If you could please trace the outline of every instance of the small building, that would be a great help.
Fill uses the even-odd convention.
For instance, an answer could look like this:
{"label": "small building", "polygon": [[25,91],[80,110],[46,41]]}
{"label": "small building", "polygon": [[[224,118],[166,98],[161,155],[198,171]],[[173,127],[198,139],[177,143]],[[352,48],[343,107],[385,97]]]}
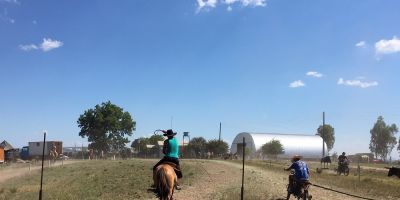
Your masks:
{"label": "small building", "polygon": [[16,149],[9,143],[5,140],[1,143],[0,142],[0,147],[2,147],[4,151],[4,161],[16,160],[18,157],[18,149]]}
{"label": "small building", "polygon": [[4,163],[5,161],[5,157],[4,148],[0,146],[0,163]]}
{"label": "small building", "polygon": [[[317,135],[309,135],[291,134],[269,133],[260,133],[242,132],[237,135],[233,141],[231,147],[231,153],[241,155],[243,147],[243,138],[245,138],[246,146],[250,151],[250,156],[255,157],[259,157],[261,151],[261,147],[268,142],[275,140],[279,140],[282,145],[284,149],[284,154],[277,156],[283,158],[289,158],[295,155],[300,155],[307,159],[320,159],[322,156],[322,152],[323,142],[321,137]],[[327,150],[326,143],[324,143],[325,151],[327,155]]]}
{"label": "small building", "polygon": [[[41,156],[43,152],[43,141],[38,141],[40,142],[29,142],[29,155],[32,159],[32,157]],[[44,155],[46,156],[50,155],[50,152],[54,144],[56,146],[56,150],[58,154],[62,154],[63,153],[63,149],[62,142],[60,141],[46,141],[45,145],[44,146],[45,150],[44,151]]]}

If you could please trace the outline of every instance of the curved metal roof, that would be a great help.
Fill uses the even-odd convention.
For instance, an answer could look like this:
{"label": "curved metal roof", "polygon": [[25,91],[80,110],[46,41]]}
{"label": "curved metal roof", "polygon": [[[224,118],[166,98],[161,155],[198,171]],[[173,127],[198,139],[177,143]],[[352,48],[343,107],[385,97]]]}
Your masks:
{"label": "curved metal roof", "polygon": [[[247,146],[254,153],[261,149],[262,145],[273,140],[279,140],[283,146],[285,151],[286,152],[278,157],[290,157],[294,155],[301,155],[305,158],[322,158],[322,138],[317,135],[310,135],[290,134],[268,133],[260,133],[242,132],[237,135],[233,141],[231,147],[231,153],[237,153],[237,144],[243,143],[243,137],[245,138]],[[324,143],[326,151],[326,144]]]}

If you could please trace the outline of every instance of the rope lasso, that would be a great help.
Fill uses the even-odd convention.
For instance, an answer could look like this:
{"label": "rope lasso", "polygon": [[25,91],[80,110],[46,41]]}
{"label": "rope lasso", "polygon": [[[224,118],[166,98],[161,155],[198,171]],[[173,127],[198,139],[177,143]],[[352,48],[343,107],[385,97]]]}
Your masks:
{"label": "rope lasso", "polygon": [[329,188],[315,184],[312,183],[313,186],[318,187],[323,189],[328,190],[342,194],[358,198],[368,200],[377,200],[375,199],[365,197],[363,197],[356,195],[351,194],[339,191]]}

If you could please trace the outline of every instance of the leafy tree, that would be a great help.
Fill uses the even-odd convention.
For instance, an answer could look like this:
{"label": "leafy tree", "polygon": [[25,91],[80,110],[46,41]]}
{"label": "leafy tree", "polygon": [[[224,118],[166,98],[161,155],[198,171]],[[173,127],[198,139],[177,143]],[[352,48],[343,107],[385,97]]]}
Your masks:
{"label": "leafy tree", "polygon": [[139,152],[140,153],[146,151],[147,148],[146,145],[150,144],[149,138],[142,137],[137,139],[132,142],[131,147],[135,149],[135,151]]}
{"label": "leafy tree", "polygon": [[331,156],[333,161],[335,162],[338,158],[338,153],[336,151],[331,155],[333,156]]}
{"label": "leafy tree", "polygon": [[187,149],[190,149],[191,152],[194,152],[194,155],[199,156],[203,155],[206,151],[207,147],[207,141],[202,137],[196,137],[192,139],[191,139]]}
{"label": "leafy tree", "polygon": [[395,124],[389,125],[386,124],[382,116],[379,116],[373,128],[370,130],[371,138],[369,147],[372,153],[374,153],[376,159],[378,156],[385,161],[387,157],[393,149],[397,143],[395,135],[398,131],[398,129],[396,125]]}
{"label": "leafy tree", "polygon": [[214,155],[223,154],[227,153],[229,147],[227,143],[221,140],[221,141],[215,139],[213,140],[209,140],[207,146],[207,150],[214,153]]}
{"label": "leafy tree", "polygon": [[132,120],[131,116],[128,112],[124,112],[123,109],[115,105],[109,101],[104,103],[96,105],[94,109],[89,109],[83,112],[85,114],[81,114],[77,122],[80,129],[79,136],[88,138],[88,142],[91,142],[91,147],[97,150],[109,151],[118,152],[125,147],[125,146],[129,141],[126,136],[131,136],[135,130],[136,122]]}
{"label": "leafy tree", "polygon": [[161,135],[152,135],[149,139],[148,137],[149,144],[156,145],[157,145],[158,141],[163,141],[166,139]]}
{"label": "leafy tree", "polygon": [[397,149],[399,152],[400,154],[400,139],[399,137],[398,148]]}
{"label": "leafy tree", "polygon": [[284,149],[282,144],[281,144],[279,140],[273,140],[269,142],[268,142],[262,146],[262,152],[263,154],[268,156],[269,157],[277,159],[277,155],[282,154],[284,153]]}
{"label": "leafy tree", "polygon": [[317,135],[321,136],[324,140],[327,146],[327,152],[328,152],[333,148],[335,141],[335,133],[334,129],[331,125],[327,124],[325,124],[324,128],[321,124],[317,130]]}

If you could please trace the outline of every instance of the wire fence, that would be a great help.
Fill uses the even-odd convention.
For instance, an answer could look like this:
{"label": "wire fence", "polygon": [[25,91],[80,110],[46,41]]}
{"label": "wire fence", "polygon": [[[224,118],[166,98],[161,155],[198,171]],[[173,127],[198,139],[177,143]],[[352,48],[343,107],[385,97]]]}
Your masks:
{"label": "wire fence", "polygon": [[346,195],[353,197],[354,197],[367,200],[376,200],[378,199],[374,199],[360,196],[344,192],[336,190],[322,186],[316,184],[312,184],[313,186],[321,188],[327,190],[335,192]]}

